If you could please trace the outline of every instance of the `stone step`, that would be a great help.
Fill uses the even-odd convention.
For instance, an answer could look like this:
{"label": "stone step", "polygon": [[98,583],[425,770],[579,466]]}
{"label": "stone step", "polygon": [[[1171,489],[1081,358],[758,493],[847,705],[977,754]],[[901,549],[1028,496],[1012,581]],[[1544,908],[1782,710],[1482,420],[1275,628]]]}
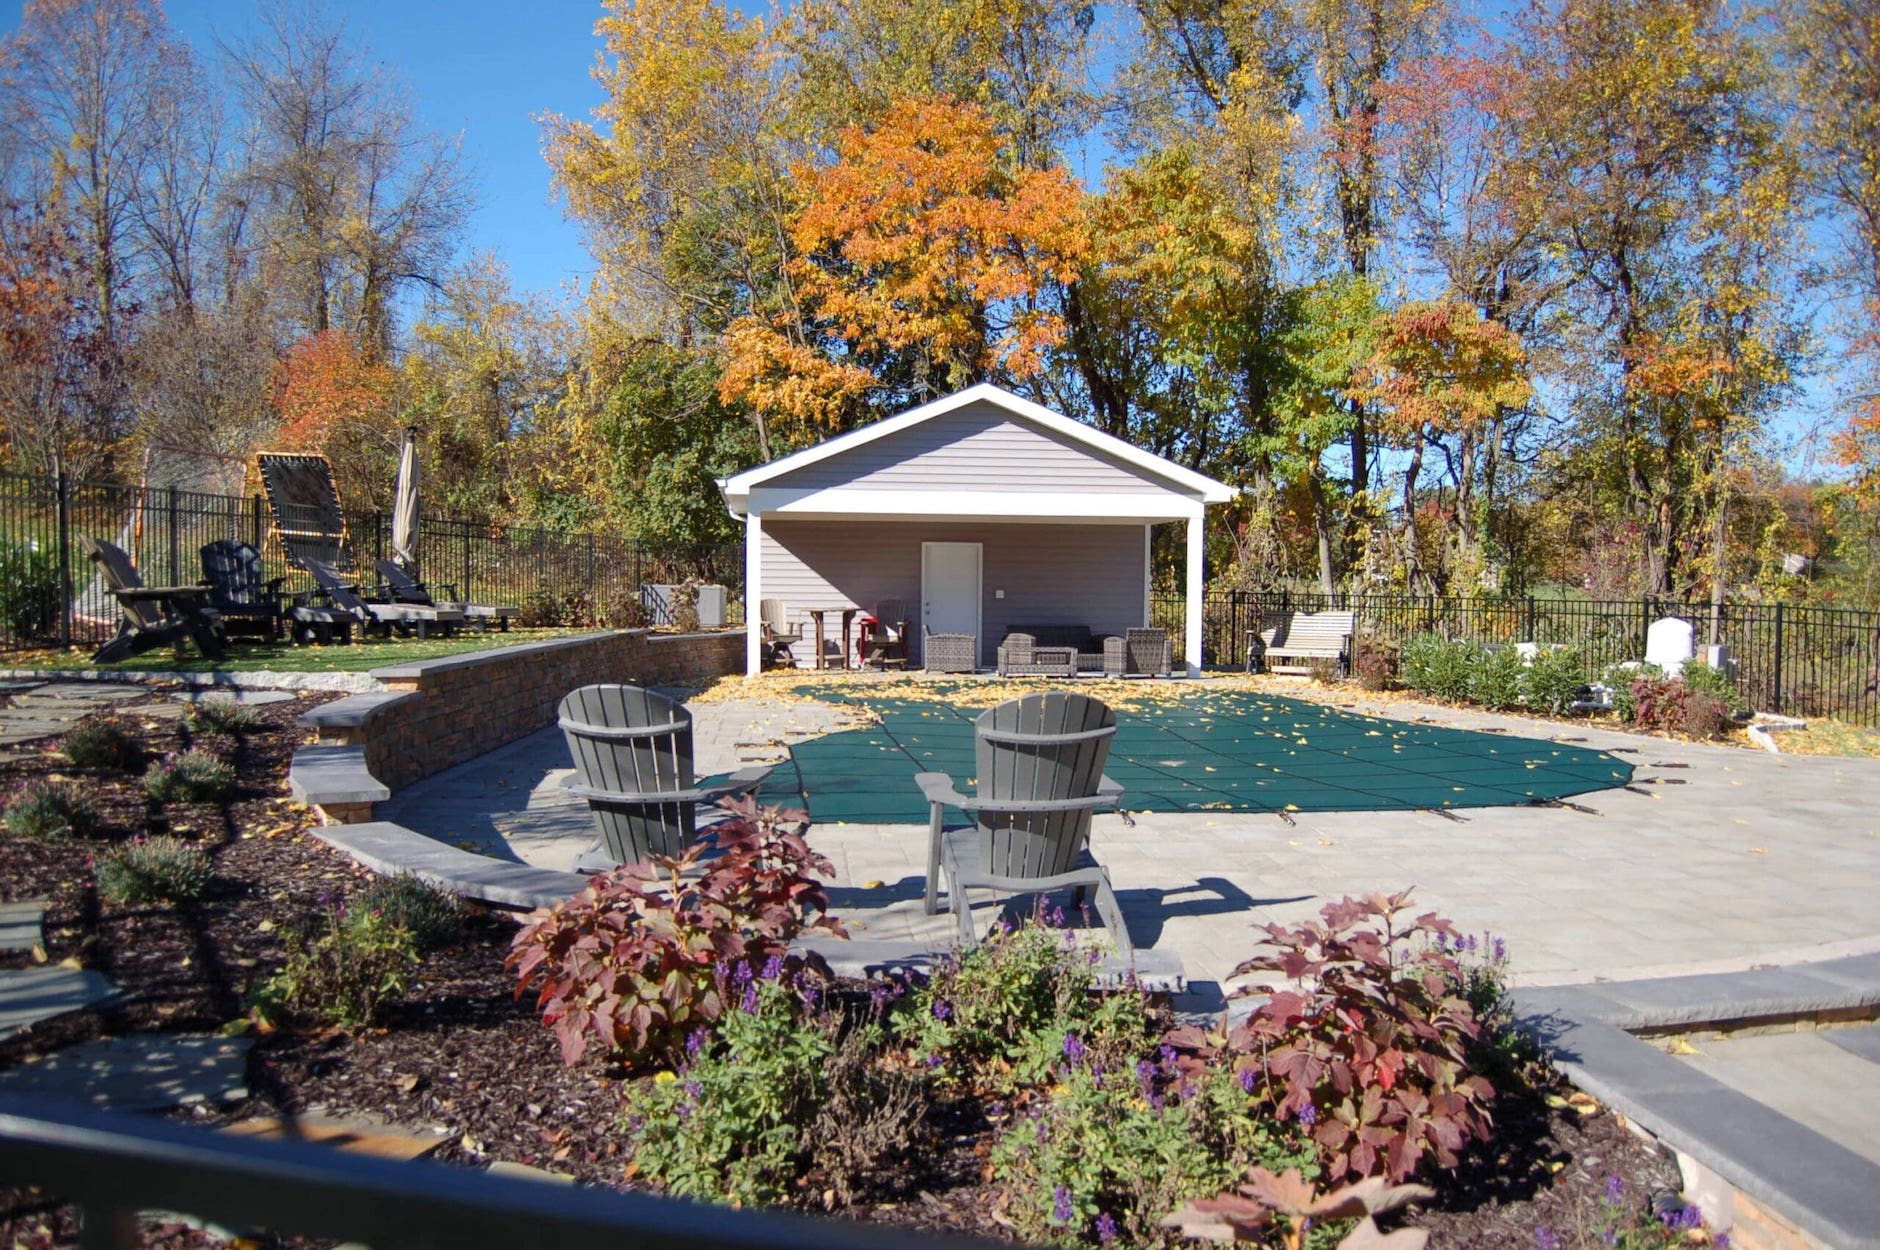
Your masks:
{"label": "stone step", "polygon": [[226,1133],[264,1140],[290,1140],[332,1147],[343,1151],[396,1161],[408,1161],[428,1156],[453,1139],[450,1135],[417,1135],[362,1117],[333,1117],[317,1112],[308,1112],[286,1118],[261,1117],[240,1121],[225,1128]]}
{"label": "stone step", "polygon": [[505,907],[528,910],[555,905],[583,889],[587,880],[576,874],[549,870],[466,851],[388,821],[317,827],[313,834],[378,873],[408,873],[437,888],[470,899]]}
{"label": "stone step", "polygon": [[101,973],[55,966],[0,971],[0,1038],[9,1037],[40,1022],[68,1012],[105,1005],[122,997],[124,991]]}
{"label": "stone step", "polygon": [[228,1038],[209,1035],[170,1035],[146,1033],[89,1041],[0,1073],[0,1092],[48,1095],[87,1102],[103,1110],[152,1111],[201,1102],[237,1101],[248,1097],[246,1064],[252,1038]]}
{"label": "stone step", "polygon": [[28,952],[43,945],[43,917],[48,904],[47,900],[28,900],[11,903],[0,903],[0,952]]}

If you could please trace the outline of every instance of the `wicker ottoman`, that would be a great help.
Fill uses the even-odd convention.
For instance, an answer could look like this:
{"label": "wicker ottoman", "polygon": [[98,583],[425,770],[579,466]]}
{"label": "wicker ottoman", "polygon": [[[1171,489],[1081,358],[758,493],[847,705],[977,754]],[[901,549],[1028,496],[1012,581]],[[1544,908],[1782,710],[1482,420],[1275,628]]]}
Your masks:
{"label": "wicker ottoman", "polygon": [[924,640],[924,665],[929,672],[972,673],[977,669],[977,652],[976,637],[967,634],[927,633]]}

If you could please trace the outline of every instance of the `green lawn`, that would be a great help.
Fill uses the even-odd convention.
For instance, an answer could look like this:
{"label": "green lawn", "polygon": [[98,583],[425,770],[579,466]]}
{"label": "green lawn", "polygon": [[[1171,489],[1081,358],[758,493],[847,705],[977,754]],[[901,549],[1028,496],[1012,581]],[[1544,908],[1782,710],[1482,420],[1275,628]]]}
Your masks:
{"label": "green lawn", "polygon": [[372,638],[354,641],[351,645],[301,646],[255,639],[237,640],[220,662],[210,663],[190,647],[180,663],[171,648],[160,648],[116,665],[100,666],[92,663],[93,646],[0,654],[0,668],[46,670],[92,669],[103,671],[173,672],[242,671],[352,672],[591,632],[572,628],[511,629],[507,632],[462,632],[453,638]]}

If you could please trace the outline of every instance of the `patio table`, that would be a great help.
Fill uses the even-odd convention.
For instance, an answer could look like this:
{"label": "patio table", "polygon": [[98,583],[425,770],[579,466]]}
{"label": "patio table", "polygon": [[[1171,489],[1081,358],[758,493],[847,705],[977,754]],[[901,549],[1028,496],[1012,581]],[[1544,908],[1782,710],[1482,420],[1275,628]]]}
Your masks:
{"label": "patio table", "polygon": [[807,610],[814,624],[815,668],[822,669],[828,666],[825,649],[825,613],[841,612],[841,659],[838,667],[847,668],[850,645],[850,630],[853,620],[860,610],[855,605],[842,608],[812,608]]}
{"label": "patio table", "polygon": [[1036,675],[1054,677],[1074,678],[1077,674],[1078,654],[1076,647],[1064,646],[1034,646],[1032,650],[1032,662],[1028,667],[1036,669]]}

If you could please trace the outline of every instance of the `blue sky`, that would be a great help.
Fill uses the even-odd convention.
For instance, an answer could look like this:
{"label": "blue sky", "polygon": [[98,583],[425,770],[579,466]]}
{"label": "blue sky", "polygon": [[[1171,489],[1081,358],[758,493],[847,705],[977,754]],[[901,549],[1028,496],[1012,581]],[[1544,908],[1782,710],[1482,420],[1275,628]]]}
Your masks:
{"label": "blue sky", "polygon": [[[468,244],[474,251],[495,251],[508,266],[518,289],[553,291],[592,268],[579,233],[550,199],[548,168],[541,155],[541,130],[533,118],[544,110],[585,118],[602,97],[590,74],[598,44],[592,29],[602,7],[594,0],[329,0],[328,10],[401,83],[425,128],[462,138],[465,155],[476,176],[478,206],[470,220]],[[165,7],[173,26],[212,66],[217,40],[240,42],[253,24],[259,6],[245,0],[169,0]],[[13,4],[9,25],[18,25],[19,5]]]}

